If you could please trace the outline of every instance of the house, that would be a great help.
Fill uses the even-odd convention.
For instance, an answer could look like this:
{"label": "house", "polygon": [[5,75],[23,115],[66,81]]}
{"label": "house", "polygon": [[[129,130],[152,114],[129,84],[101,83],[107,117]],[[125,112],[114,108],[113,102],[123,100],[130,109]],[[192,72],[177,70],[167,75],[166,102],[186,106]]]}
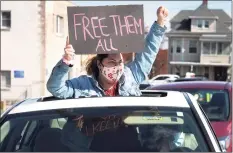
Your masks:
{"label": "house", "polygon": [[231,24],[232,26],[231,17],[224,12],[224,10],[218,9],[208,9],[208,0],[203,0],[202,4],[195,10],[182,10],[170,20],[171,27],[171,31],[168,32],[167,35],[169,39],[169,52],[168,56],[169,62],[169,73],[178,74],[184,76],[186,72],[194,72],[198,76],[205,76],[212,80],[227,80],[227,72],[231,65],[230,54],[232,51],[231,45],[232,39]]}
{"label": "house", "polygon": [[[27,97],[36,97],[49,95],[46,88],[46,83],[48,78],[52,71],[53,66],[59,61],[64,53],[64,49],[66,38],[68,34],[67,19],[67,6],[75,6],[71,1],[1,1],[1,75],[1,100],[12,102],[14,101],[18,101]],[[77,57],[77,63],[69,75],[72,76],[73,71],[80,70],[78,69],[80,61]]]}
{"label": "house", "polygon": [[[74,2],[70,1],[41,1],[42,5],[44,5],[44,9],[45,15],[45,28],[44,26],[45,32],[44,37],[45,43],[44,50],[45,54],[43,55],[47,56],[44,59],[45,71],[45,75],[44,81],[45,79],[44,87],[43,91],[45,92],[42,95],[48,96],[51,95],[47,90],[46,85],[46,83],[50,76],[52,72],[53,68],[62,57],[64,53],[64,49],[66,41],[66,39],[68,35],[68,24],[67,7],[70,6],[76,6]],[[70,79],[79,75],[81,70],[81,55],[75,55],[75,58],[74,65],[70,71],[66,79]]]}
{"label": "house", "polygon": [[[157,75],[162,74],[167,74],[168,72],[168,37],[164,36],[163,40],[160,46],[158,53],[154,62],[150,73],[148,77],[149,78],[151,78]],[[128,63],[134,60],[135,56],[135,53],[124,53],[123,56],[124,62],[127,63]],[[145,25],[144,32],[145,37],[146,37],[150,29],[150,27]]]}

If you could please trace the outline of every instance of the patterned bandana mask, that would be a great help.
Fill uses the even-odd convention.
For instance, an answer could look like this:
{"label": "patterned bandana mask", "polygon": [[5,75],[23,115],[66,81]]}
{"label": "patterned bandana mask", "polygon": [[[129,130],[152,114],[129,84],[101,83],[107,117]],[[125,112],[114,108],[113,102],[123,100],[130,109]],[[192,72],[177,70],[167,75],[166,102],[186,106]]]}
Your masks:
{"label": "patterned bandana mask", "polygon": [[120,78],[122,76],[123,72],[124,65],[122,64],[118,66],[110,67],[106,67],[101,64],[101,66],[100,71],[107,80],[111,82],[117,82]]}

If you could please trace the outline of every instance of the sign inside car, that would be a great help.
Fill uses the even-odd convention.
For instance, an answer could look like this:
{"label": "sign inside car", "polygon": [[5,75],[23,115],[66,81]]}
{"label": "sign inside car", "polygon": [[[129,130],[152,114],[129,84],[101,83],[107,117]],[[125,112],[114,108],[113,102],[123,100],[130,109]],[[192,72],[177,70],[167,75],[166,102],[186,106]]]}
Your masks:
{"label": "sign inside car", "polygon": [[123,121],[121,116],[111,115],[108,116],[95,118],[94,120],[92,117],[90,121],[87,117],[86,119],[82,117],[77,117],[77,118],[73,120],[75,120],[77,124],[76,124],[78,128],[81,128],[81,131],[87,135],[87,136],[91,136],[99,132],[102,132],[107,130],[114,129],[122,125],[123,125]]}

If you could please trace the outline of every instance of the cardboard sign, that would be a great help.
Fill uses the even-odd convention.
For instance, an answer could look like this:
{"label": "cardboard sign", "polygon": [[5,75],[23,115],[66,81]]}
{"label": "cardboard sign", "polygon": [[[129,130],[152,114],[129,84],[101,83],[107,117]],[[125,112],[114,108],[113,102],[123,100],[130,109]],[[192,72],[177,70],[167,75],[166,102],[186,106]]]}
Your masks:
{"label": "cardboard sign", "polygon": [[76,122],[77,128],[81,128],[81,131],[87,135],[87,136],[91,136],[99,132],[101,132],[117,128],[124,124],[121,116],[111,115],[108,116],[95,118],[91,118],[90,120],[86,119],[83,119],[83,117],[79,117],[73,120]]}
{"label": "cardboard sign", "polygon": [[143,5],[120,5],[118,6],[106,6],[84,7],[68,7],[67,11],[68,11],[69,40],[75,50],[76,54],[101,54],[120,53],[139,52],[143,50],[144,44],[144,30]]}

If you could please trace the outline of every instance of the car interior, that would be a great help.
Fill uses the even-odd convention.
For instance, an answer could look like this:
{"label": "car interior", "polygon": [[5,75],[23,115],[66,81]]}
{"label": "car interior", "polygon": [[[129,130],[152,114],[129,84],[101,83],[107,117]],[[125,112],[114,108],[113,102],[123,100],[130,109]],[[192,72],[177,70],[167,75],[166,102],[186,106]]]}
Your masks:
{"label": "car interior", "polygon": [[[9,125],[6,124],[6,127],[9,126],[8,133],[10,134],[3,136],[1,136],[0,151],[9,152],[71,152],[76,151],[65,145],[61,140],[63,128],[67,123],[67,118],[60,118],[46,119],[46,118],[42,120],[16,120],[13,122],[8,122]],[[159,151],[157,150],[149,149],[142,146],[139,140],[139,134],[137,130],[136,125],[126,125],[128,126],[123,126],[110,131],[102,132],[95,134],[89,150],[96,152],[128,152]],[[190,131],[190,125],[185,124],[181,126],[185,135],[185,142],[183,146],[175,149],[174,152],[180,152],[201,151],[200,148],[202,144],[198,143],[193,133],[198,131]],[[185,120],[189,120],[184,115]],[[167,128],[165,125],[160,125],[163,126]],[[198,130],[197,128],[192,130]],[[154,132],[156,133],[156,129]]]}
{"label": "car interior", "polygon": [[205,103],[201,103],[201,105],[203,109],[211,121],[212,120],[220,120],[218,121],[225,120],[227,117],[228,111],[226,111],[227,100],[225,96],[227,96],[223,93],[219,92],[220,93],[214,93],[210,101],[211,102]]}

